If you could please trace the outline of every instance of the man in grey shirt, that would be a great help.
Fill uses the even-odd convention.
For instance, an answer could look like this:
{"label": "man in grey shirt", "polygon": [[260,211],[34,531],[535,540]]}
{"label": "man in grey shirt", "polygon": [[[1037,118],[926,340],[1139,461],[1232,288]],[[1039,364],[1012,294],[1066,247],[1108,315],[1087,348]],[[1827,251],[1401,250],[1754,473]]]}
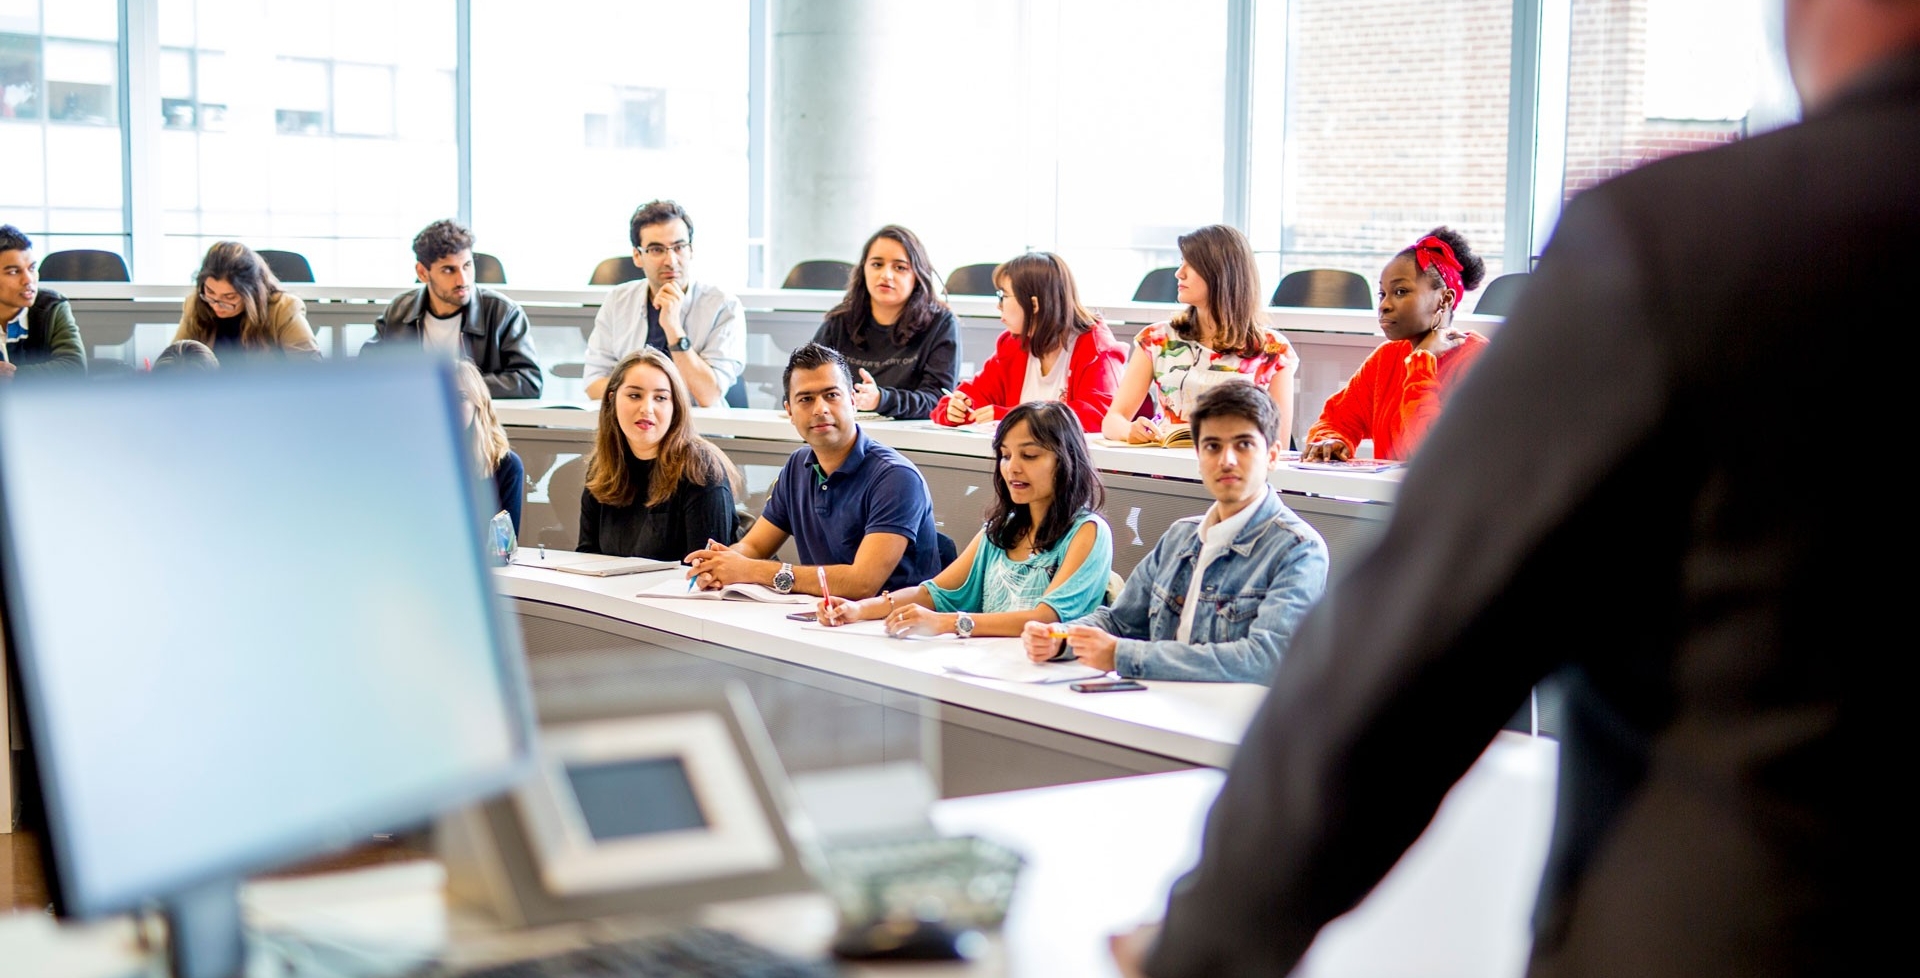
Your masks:
{"label": "man in grey shirt", "polygon": [[626,355],[649,345],[669,354],[687,384],[691,396],[699,406],[721,406],[744,368],[746,335],[742,304],[727,292],[692,279],[693,225],[685,209],[671,200],[656,200],[638,208],[629,222],[634,264],[645,273],[645,279],[613,287],[599,311],[589,340],[584,375],[587,396],[600,399],[609,383],[609,371]]}

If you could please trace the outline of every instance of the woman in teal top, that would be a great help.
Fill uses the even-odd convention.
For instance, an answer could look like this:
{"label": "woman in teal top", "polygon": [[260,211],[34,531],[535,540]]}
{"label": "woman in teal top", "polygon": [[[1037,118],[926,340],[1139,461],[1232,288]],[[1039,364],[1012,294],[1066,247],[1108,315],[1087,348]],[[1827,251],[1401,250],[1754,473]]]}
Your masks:
{"label": "woman in teal top", "polygon": [[1078,417],[1060,401],[1036,401],[1017,406],[999,422],[993,442],[998,459],[993,479],[995,496],[985,525],[954,562],[933,579],[913,588],[858,601],[836,598],[820,602],[819,619],[830,626],[883,617],[889,635],[1015,636],[1028,621],[1058,622],[1090,613],[1103,603],[1112,563],[1111,531],[1096,509],[1104,504],[1103,490],[1092,464]]}

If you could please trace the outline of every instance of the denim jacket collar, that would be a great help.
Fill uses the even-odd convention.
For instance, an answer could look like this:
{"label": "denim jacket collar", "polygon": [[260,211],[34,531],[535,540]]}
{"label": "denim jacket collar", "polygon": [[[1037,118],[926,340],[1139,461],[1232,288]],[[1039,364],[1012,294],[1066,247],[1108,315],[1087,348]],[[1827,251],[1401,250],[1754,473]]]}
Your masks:
{"label": "denim jacket collar", "polygon": [[[1256,504],[1254,514],[1241,529],[1228,549],[1236,556],[1242,558],[1248,557],[1259,544],[1264,535],[1273,530],[1273,518],[1279,511],[1281,504],[1277,491],[1268,485],[1266,494]],[[1205,543],[1197,531],[1184,544],[1176,559],[1183,561],[1194,561]]]}

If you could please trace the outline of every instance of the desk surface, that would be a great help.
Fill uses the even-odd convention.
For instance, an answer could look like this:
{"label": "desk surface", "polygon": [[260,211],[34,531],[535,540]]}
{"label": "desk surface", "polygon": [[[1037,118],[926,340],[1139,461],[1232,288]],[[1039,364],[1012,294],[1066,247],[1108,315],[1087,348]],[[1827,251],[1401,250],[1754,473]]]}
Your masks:
{"label": "desk surface", "polygon": [[[1270,484],[1283,491],[1384,503],[1393,501],[1404,470],[1369,473],[1297,469],[1284,463],[1270,474]],[[897,450],[943,454],[987,460],[992,457],[991,437],[982,433],[946,428],[929,421],[861,422],[873,438]],[[1109,446],[1098,436],[1088,436],[1089,451],[1096,469],[1117,473],[1199,481],[1197,458],[1192,449],[1122,448]],[[699,432],[707,436],[757,439],[799,445],[802,440],[785,415],[770,409],[695,408],[693,412]],[[496,402],[496,413],[504,425],[590,431],[598,424],[598,401],[504,400]]]}
{"label": "desk surface", "polygon": [[514,566],[496,570],[499,591],[510,597],[568,607],[978,711],[1203,766],[1224,767],[1267,690],[1255,684],[1148,682],[1147,692],[1106,695],[1075,694],[1064,684],[1034,685],[960,676],[942,671],[945,665],[985,652],[1024,662],[1018,638],[905,640],[806,626],[783,617],[797,608],[745,601],[698,601],[633,597],[638,591],[664,580],[678,579],[678,572],[599,578]]}
{"label": "desk surface", "polygon": [[[1160,916],[1169,887],[1196,854],[1204,816],[1223,778],[1218,771],[1189,771],[937,802],[932,817],[943,833],[986,835],[1022,851],[1029,860],[994,957],[969,969],[937,968],[947,975],[1112,976],[1106,935]],[[1529,944],[1528,916],[1550,835],[1558,757],[1554,742],[1503,732],[1449,795],[1426,833],[1360,907],[1325,928],[1298,973],[1312,978],[1405,974],[1497,978],[1521,974]],[[367,881],[343,881],[331,902],[302,881],[251,884],[245,900],[252,911],[329,942],[408,960],[447,941],[447,922],[434,873],[383,870],[369,876],[408,880],[412,890],[368,893]],[[141,963],[125,921],[57,929],[37,908],[0,918],[0,960],[26,974],[71,978],[124,974]],[[832,920],[822,896],[737,903],[706,908],[702,919],[781,946],[823,945]],[[875,969],[859,972],[898,976],[918,969]]]}

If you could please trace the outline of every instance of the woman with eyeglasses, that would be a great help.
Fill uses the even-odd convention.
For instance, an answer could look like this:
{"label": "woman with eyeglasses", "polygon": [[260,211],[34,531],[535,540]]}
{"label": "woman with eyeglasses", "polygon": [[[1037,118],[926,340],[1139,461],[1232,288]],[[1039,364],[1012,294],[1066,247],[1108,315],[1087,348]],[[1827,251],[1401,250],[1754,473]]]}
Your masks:
{"label": "woman with eyeglasses", "polygon": [[1051,253],[1031,252],[1009,260],[993,271],[1000,317],[1006,328],[978,376],[961,384],[935,405],[930,418],[943,425],[960,425],[1004,418],[1015,406],[1032,401],[1060,401],[1072,410],[1085,431],[1097,433],[1113,400],[1127,350],[1116,341],[1100,316],[1082,306],[1070,271],[1064,261]]}
{"label": "woman with eyeglasses", "polygon": [[195,340],[211,348],[217,356],[266,354],[284,358],[319,360],[321,355],[309,325],[302,300],[281,290],[280,283],[265,263],[250,247],[236,241],[216,242],[206,254],[196,276],[197,294],[187,302],[173,341]]}

